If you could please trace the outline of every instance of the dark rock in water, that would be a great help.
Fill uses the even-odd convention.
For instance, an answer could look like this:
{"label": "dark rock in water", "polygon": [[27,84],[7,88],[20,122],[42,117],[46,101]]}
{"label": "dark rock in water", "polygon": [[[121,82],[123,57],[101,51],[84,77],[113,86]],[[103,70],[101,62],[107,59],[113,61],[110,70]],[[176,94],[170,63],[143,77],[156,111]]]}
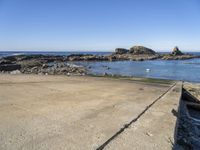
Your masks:
{"label": "dark rock in water", "polygon": [[31,68],[29,67],[25,67],[21,69],[22,74],[23,73],[30,74],[43,74],[48,75],[46,74],[51,75],[85,75],[87,72],[86,68],[72,64],[64,63],[54,63],[50,65],[46,64],[44,64],[40,66],[35,66]]}
{"label": "dark rock in water", "polygon": [[20,70],[21,69],[21,65],[17,64],[3,64],[5,65],[0,65],[0,71],[5,71],[5,72],[9,71]]}
{"label": "dark rock in water", "polygon": [[172,52],[173,55],[183,55],[183,54],[179,49],[177,46],[175,47],[174,48]]}
{"label": "dark rock in water", "polygon": [[132,49],[131,47],[129,52],[136,55],[142,54],[155,55],[156,53],[154,50],[147,48],[143,46],[133,46]]}
{"label": "dark rock in water", "polygon": [[105,56],[101,56],[89,54],[73,54],[68,56],[64,59],[67,61],[105,61],[109,59]]}
{"label": "dark rock in water", "polygon": [[129,50],[122,48],[116,48],[115,51],[116,54],[124,54],[129,52]]}
{"label": "dark rock in water", "polygon": [[8,64],[12,64],[14,63],[10,60],[1,59],[0,61],[0,65]]}
{"label": "dark rock in water", "polygon": [[15,55],[17,56],[12,56],[4,57],[3,59],[7,61],[12,61],[14,63],[22,61],[28,61],[32,60],[41,61],[50,62],[59,61],[63,61],[64,59],[64,57],[62,56],[46,55]]}
{"label": "dark rock in water", "polygon": [[163,54],[161,59],[166,60],[183,60],[196,58],[200,58],[200,56],[199,55],[185,54],[181,52],[177,46],[175,47],[174,48],[171,54]]}
{"label": "dark rock in water", "polygon": [[43,63],[37,60],[28,60],[30,61],[26,60],[24,61],[16,62],[19,64],[24,68],[31,68],[35,66],[42,66],[43,64]]}
{"label": "dark rock in water", "polygon": [[161,59],[166,60],[184,60],[196,58],[200,58],[200,56],[196,55],[183,55],[185,54],[181,55],[176,55],[170,54],[166,54],[162,56]]}

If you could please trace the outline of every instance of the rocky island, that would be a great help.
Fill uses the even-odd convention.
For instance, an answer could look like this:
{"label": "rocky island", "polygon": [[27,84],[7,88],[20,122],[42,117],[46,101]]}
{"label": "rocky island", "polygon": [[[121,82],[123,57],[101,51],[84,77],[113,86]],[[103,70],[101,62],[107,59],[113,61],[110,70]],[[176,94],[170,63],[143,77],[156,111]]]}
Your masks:
{"label": "rocky island", "polygon": [[54,75],[52,74],[74,75],[84,75],[87,73],[87,69],[85,67],[72,64],[71,62],[84,61],[122,61],[129,60],[136,61],[153,60],[157,59],[168,60],[177,60],[186,59],[199,58],[200,56],[193,55],[189,54],[185,54],[180,51],[178,47],[174,48],[171,54],[164,54],[158,53],[151,49],[143,46],[134,46],[129,49],[121,48],[116,48],[114,53],[113,53],[109,55],[102,55],[80,54],[73,54],[66,56],[44,55],[25,55],[9,56],[1,58],[0,59],[0,72],[3,73],[11,73],[15,74],[19,73],[32,74],[49,74]]}

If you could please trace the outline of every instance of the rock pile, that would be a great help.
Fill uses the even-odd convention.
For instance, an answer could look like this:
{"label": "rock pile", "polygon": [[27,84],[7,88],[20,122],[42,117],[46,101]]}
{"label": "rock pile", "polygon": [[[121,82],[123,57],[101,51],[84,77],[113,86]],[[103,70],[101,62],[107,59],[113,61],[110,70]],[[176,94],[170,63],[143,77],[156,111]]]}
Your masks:
{"label": "rock pile", "polygon": [[172,55],[183,55],[183,54],[179,49],[177,46],[175,47],[174,48],[172,52]]}
{"label": "rock pile", "polygon": [[39,55],[25,56],[19,55],[21,56],[11,56],[3,58],[0,59],[0,72],[14,74],[24,73],[27,74],[48,74],[55,75],[53,74],[62,75],[83,75],[87,73],[87,71],[85,67],[70,64],[64,61],[65,59],[64,57],[56,56],[49,56]]}
{"label": "rock pile", "polygon": [[71,64],[67,63],[55,63],[53,64],[44,64],[41,66],[27,67],[23,67],[23,69],[21,69],[21,72],[27,74],[43,74],[48,75],[46,74],[51,75],[85,75],[86,73],[86,69],[84,67]]}
{"label": "rock pile", "polygon": [[166,60],[183,60],[195,58],[200,58],[200,56],[197,55],[187,54],[182,53],[177,46],[175,47],[174,48],[172,52],[173,53],[167,54],[163,54],[161,58],[161,59]]}

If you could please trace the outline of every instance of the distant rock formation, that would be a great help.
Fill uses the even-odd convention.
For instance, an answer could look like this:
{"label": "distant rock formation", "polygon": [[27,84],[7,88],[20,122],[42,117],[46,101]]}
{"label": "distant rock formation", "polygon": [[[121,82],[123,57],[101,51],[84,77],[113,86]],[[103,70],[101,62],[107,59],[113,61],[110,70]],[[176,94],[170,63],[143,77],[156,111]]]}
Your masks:
{"label": "distant rock formation", "polygon": [[154,50],[147,48],[143,46],[134,46],[132,47],[131,47],[129,52],[132,54],[138,55],[142,54],[155,55],[156,53]]}
{"label": "distant rock formation", "polygon": [[129,52],[130,51],[124,48],[116,48],[115,51],[116,54],[124,54]]}
{"label": "distant rock formation", "polygon": [[183,54],[179,49],[177,46],[175,47],[174,48],[172,52],[172,55],[183,55]]}

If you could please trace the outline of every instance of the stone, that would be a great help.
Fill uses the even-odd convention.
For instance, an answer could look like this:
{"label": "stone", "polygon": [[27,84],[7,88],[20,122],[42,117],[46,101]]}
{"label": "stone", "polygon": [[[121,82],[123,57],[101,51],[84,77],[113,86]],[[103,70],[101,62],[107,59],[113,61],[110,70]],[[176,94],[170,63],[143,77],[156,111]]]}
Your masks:
{"label": "stone", "polygon": [[0,65],[0,71],[9,71],[20,70],[21,69],[21,65],[17,64],[7,64],[3,65]]}
{"label": "stone", "polygon": [[125,54],[129,52],[129,50],[122,48],[116,48],[115,51],[116,54]]}
{"label": "stone", "polygon": [[12,71],[9,73],[13,75],[20,74],[22,73],[18,70],[13,70],[15,71]]}
{"label": "stone", "polygon": [[24,61],[18,62],[18,65],[19,63],[22,67],[31,68],[37,66],[42,66],[42,63],[40,61],[36,60],[26,60]]}
{"label": "stone", "polygon": [[134,46],[132,47],[131,47],[129,52],[136,55],[143,54],[154,55],[157,53],[155,51],[149,48],[143,47],[145,46]]}
{"label": "stone", "polygon": [[172,52],[172,55],[183,55],[183,54],[179,49],[177,46],[175,47],[174,48]]}
{"label": "stone", "polygon": [[12,64],[14,63],[10,60],[1,59],[0,61],[0,65],[11,64]]}

